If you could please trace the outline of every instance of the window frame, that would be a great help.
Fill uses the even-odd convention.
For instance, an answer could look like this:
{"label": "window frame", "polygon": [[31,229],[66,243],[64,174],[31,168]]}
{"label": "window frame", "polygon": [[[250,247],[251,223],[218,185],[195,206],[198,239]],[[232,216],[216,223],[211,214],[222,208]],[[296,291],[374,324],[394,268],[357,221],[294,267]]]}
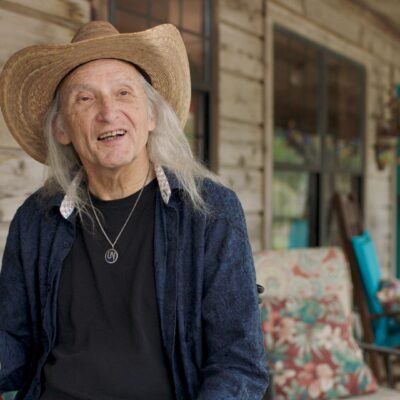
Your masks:
{"label": "window frame", "polygon": [[[278,24],[273,25],[273,55],[275,64],[275,32],[287,35],[291,40],[296,40],[315,49],[318,53],[317,59],[318,91],[317,121],[316,126],[318,135],[320,139],[320,159],[317,165],[297,164],[272,160],[273,171],[291,171],[306,172],[310,174],[310,181],[315,183],[315,187],[310,187],[310,192],[317,197],[310,200],[319,207],[310,218],[310,246],[321,246],[329,243],[329,229],[325,222],[329,220],[330,206],[330,201],[326,204],[323,193],[325,179],[330,179],[336,174],[349,175],[354,181],[358,191],[355,193],[363,211],[363,196],[365,181],[366,137],[365,125],[366,107],[365,93],[366,89],[366,70],[365,66],[346,56],[309,39]],[[329,57],[357,68],[359,77],[360,99],[358,106],[360,118],[359,135],[360,141],[361,163],[359,171],[341,166],[329,167],[324,162],[324,155],[326,151],[325,141],[328,133],[328,106],[328,61]],[[273,125],[273,138],[275,138],[275,116]],[[273,98],[275,104],[275,88],[273,89]],[[317,232],[311,231],[314,226]]]}

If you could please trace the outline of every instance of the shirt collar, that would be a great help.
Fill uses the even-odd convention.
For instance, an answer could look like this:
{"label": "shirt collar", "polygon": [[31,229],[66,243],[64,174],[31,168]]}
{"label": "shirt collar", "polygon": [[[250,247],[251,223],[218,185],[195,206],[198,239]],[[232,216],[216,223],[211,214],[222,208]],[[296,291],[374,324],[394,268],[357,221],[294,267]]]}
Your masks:
{"label": "shirt collar", "polygon": [[[159,165],[154,165],[154,169],[156,177],[162,198],[165,204],[169,203],[171,195],[171,187],[174,188],[178,186],[176,180],[173,175],[164,170],[164,168]],[[83,171],[80,171],[74,178],[72,182],[70,187],[64,197],[59,208],[61,215],[66,219],[68,219],[75,209],[75,205],[71,193],[81,182],[83,177]]]}

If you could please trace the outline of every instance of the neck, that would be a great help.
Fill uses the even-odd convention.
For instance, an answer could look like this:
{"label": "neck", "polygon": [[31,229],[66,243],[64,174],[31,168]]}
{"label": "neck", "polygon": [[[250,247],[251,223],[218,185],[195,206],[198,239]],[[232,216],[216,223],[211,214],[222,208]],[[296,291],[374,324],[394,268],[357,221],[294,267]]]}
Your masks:
{"label": "neck", "polygon": [[92,174],[87,171],[88,179],[88,184],[90,192],[94,194],[98,198],[102,200],[114,200],[130,196],[140,190],[145,185],[155,178],[155,172],[149,161],[147,164],[139,168],[135,169],[135,171],[112,171],[100,174]]}

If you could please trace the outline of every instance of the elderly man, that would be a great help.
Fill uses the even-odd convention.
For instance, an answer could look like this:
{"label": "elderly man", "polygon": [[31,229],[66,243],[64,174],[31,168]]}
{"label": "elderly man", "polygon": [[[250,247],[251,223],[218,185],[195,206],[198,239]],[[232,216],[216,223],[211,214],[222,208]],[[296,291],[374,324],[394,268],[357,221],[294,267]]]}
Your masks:
{"label": "elderly man", "polygon": [[254,271],[242,209],[235,194],[222,186],[216,177],[193,159],[182,129],[187,117],[190,99],[190,78],[186,51],[179,33],[172,25],[166,24],[139,33],[119,34],[110,23],[97,21],[84,25],[69,44],[32,46],[18,52],[8,60],[0,77],[1,108],[9,129],[24,150],[35,159],[48,165],[50,175],[43,188],[28,198],[18,210],[10,226],[0,277],[0,392],[18,390],[18,399],[94,400],[129,399],[202,399],[206,400],[261,399],[267,384]]}

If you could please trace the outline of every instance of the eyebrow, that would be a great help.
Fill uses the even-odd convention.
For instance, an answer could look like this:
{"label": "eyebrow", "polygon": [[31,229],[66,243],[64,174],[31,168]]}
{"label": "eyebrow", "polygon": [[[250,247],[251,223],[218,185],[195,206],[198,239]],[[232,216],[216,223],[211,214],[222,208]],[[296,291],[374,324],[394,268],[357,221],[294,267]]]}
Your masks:
{"label": "eyebrow", "polygon": [[92,87],[90,85],[84,84],[74,84],[66,88],[67,93],[70,93],[74,91],[84,90],[88,90],[88,91],[92,90]]}
{"label": "eyebrow", "polygon": [[[94,90],[93,87],[87,84],[73,84],[67,88],[67,93],[71,93],[77,91],[83,90],[92,91]],[[118,80],[113,82],[113,86],[125,85],[130,87],[137,86],[139,80],[135,79],[124,79],[122,80]]]}

